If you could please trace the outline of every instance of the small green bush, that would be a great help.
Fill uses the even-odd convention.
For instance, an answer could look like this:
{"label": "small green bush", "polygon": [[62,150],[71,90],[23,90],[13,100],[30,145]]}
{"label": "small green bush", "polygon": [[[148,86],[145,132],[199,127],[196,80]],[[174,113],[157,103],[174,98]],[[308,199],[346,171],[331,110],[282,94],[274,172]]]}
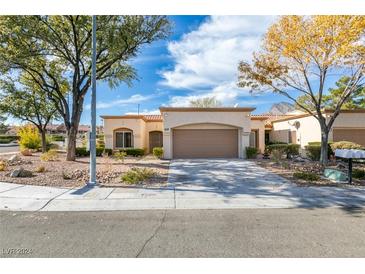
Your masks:
{"label": "small green bush", "polygon": [[156,175],[156,172],[153,170],[149,168],[131,168],[131,169],[124,173],[121,178],[122,181],[129,184],[133,184],[140,183]]}
{"label": "small green bush", "polygon": [[122,151],[118,151],[119,152],[115,152],[113,155],[115,159],[116,158],[117,160],[122,162],[123,164],[124,162],[124,160],[127,155],[126,152]]}
{"label": "small green bush", "polygon": [[8,135],[0,135],[0,144],[6,144],[10,143],[19,139],[19,137],[18,136]]}
{"label": "small green bush", "polygon": [[[291,158],[292,156],[300,154],[299,153],[300,144],[287,144],[283,143],[285,144],[274,144],[266,146],[266,148],[265,148],[267,152],[272,154],[275,151],[281,151],[279,152],[283,154],[281,155],[286,155],[287,158]],[[277,154],[279,154],[278,152]]]}
{"label": "small green bush", "polygon": [[101,157],[104,151],[104,147],[96,147],[96,155],[97,157]]}
{"label": "small green bush", "polygon": [[249,159],[254,159],[256,158],[258,153],[258,149],[255,147],[246,147],[246,157]]}
{"label": "small green bush", "polygon": [[318,181],[320,179],[319,175],[312,173],[300,172],[296,172],[293,174],[294,178],[299,179],[301,179],[307,181]]}
{"label": "small green bush", "polygon": [[113,150],[108,148],[104,148],[104,154],[108,154],[106,155],[111,156],[113,154]]}
{"label": "small green bush", "polygon": [[153,150],[153,155],[158,158],[161,158],[163,155],[163,148],[161,147],[154,147]]}
{"label": "small green bush", "polygon": [[79,157],[85,157],[90,155],[89,151],[86,150],[86,147],[77,147],[76,150],[76,156]]}
{"label": "small green bush", "polygon": [[361,179],[365,179],[365,169],[353,169],[352,172],[352,177],[354,178]]}
{"label": "small green bush", "polygon": [[63,142],[65,141],[65,137],[62,135],[50,135],[50,138],[52,141]]}
{"label": "small green bush", "polygon": [[127,149],[120,149],[120,151],[125,152],[128,156],[132,156],[136,157],[139,156],[143,156],[145,154],[145,150],[144,149],[134,148],[129,148]]}
{"label": "small green bush", "polygon": [[321,150],[321,146],[319,145],[309,145],[305,146],[305,147],[307,154],[307,156],[313,161],[318,161],[320,160]]}
{"label": "small green bush", "polygon": [[362,149],[364,148],[360,145],[352,142],[344,141],[339,141],[341,142],[336,142],[331,144],[331,146],[332,150],[341,149]]}
{"label": "small green bush", "polygon": [[21,148],[34,149],[39,149],[41,146],[41,139],[38,131],[35,127],[30,125],[26,125],[26,126],[21,127],[18,132],[18,136],[20,137],[19,143]]}

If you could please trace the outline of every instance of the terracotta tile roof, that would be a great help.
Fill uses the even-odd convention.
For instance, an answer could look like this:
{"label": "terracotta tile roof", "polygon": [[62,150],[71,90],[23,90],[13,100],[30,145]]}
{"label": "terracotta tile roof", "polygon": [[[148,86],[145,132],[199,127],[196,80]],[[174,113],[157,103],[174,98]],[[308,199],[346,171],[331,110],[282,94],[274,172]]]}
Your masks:
{"label": "terracotta tile roof", "polygon": [[162,115],[143,115],[146,122],[147,121],[162,121]]}

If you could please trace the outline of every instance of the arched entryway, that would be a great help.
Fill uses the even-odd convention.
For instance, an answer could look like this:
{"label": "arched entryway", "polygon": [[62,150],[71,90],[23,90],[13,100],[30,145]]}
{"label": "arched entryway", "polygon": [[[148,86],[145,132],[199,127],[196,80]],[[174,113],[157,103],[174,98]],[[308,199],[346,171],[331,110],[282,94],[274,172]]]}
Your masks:
{"label": "arched entryway", "polygon": [[154,147],[162,147],[163,145],[163,135],[161,131],[153,131],[149,132],[149,148],[150,152],[152,152]]}

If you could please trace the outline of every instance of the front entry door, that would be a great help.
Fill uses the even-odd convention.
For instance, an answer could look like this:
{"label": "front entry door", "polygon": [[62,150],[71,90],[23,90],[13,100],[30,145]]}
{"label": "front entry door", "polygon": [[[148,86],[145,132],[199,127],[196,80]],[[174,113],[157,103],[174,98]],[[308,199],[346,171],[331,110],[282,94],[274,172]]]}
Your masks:
{"label": "front entry door", "polygon": [[162,147],[163,145],[163,136],[161,131],[153,131],[149,133],[149,148],[150,152],[152,152],[154,147]]}

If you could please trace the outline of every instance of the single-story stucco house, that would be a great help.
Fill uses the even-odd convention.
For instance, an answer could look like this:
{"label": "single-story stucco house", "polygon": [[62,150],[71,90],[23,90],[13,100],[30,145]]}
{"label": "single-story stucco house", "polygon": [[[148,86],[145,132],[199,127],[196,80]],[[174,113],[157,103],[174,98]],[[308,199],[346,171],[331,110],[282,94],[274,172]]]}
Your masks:
{"label": "single-story stucco house", "polygon": [[[278,141],[299,144],[303,148],[310,142],[320,141],[320,128],[316,119],[308,114],[300,113],[290,113],[286,115],[255,115],[250,113],[256,108],[235,107],[203,108],[181,107],[160,107],[161,115],[137,115],[101,116],[104,123],[105,147],[114,150],[125,148],[144,148],[148,152],[152,152],[153,147],[164,147],[164,158],[168,159],[179,158],[245,158],[245,147],[251,146],[256,147],[263,153],[266,143],[273,141]],[[334,124],[329,137],[329,141],[350,141],[365,145],[365,109],[341,111]],[[324,111],[325,116],[330,117],[332,111]]]}

